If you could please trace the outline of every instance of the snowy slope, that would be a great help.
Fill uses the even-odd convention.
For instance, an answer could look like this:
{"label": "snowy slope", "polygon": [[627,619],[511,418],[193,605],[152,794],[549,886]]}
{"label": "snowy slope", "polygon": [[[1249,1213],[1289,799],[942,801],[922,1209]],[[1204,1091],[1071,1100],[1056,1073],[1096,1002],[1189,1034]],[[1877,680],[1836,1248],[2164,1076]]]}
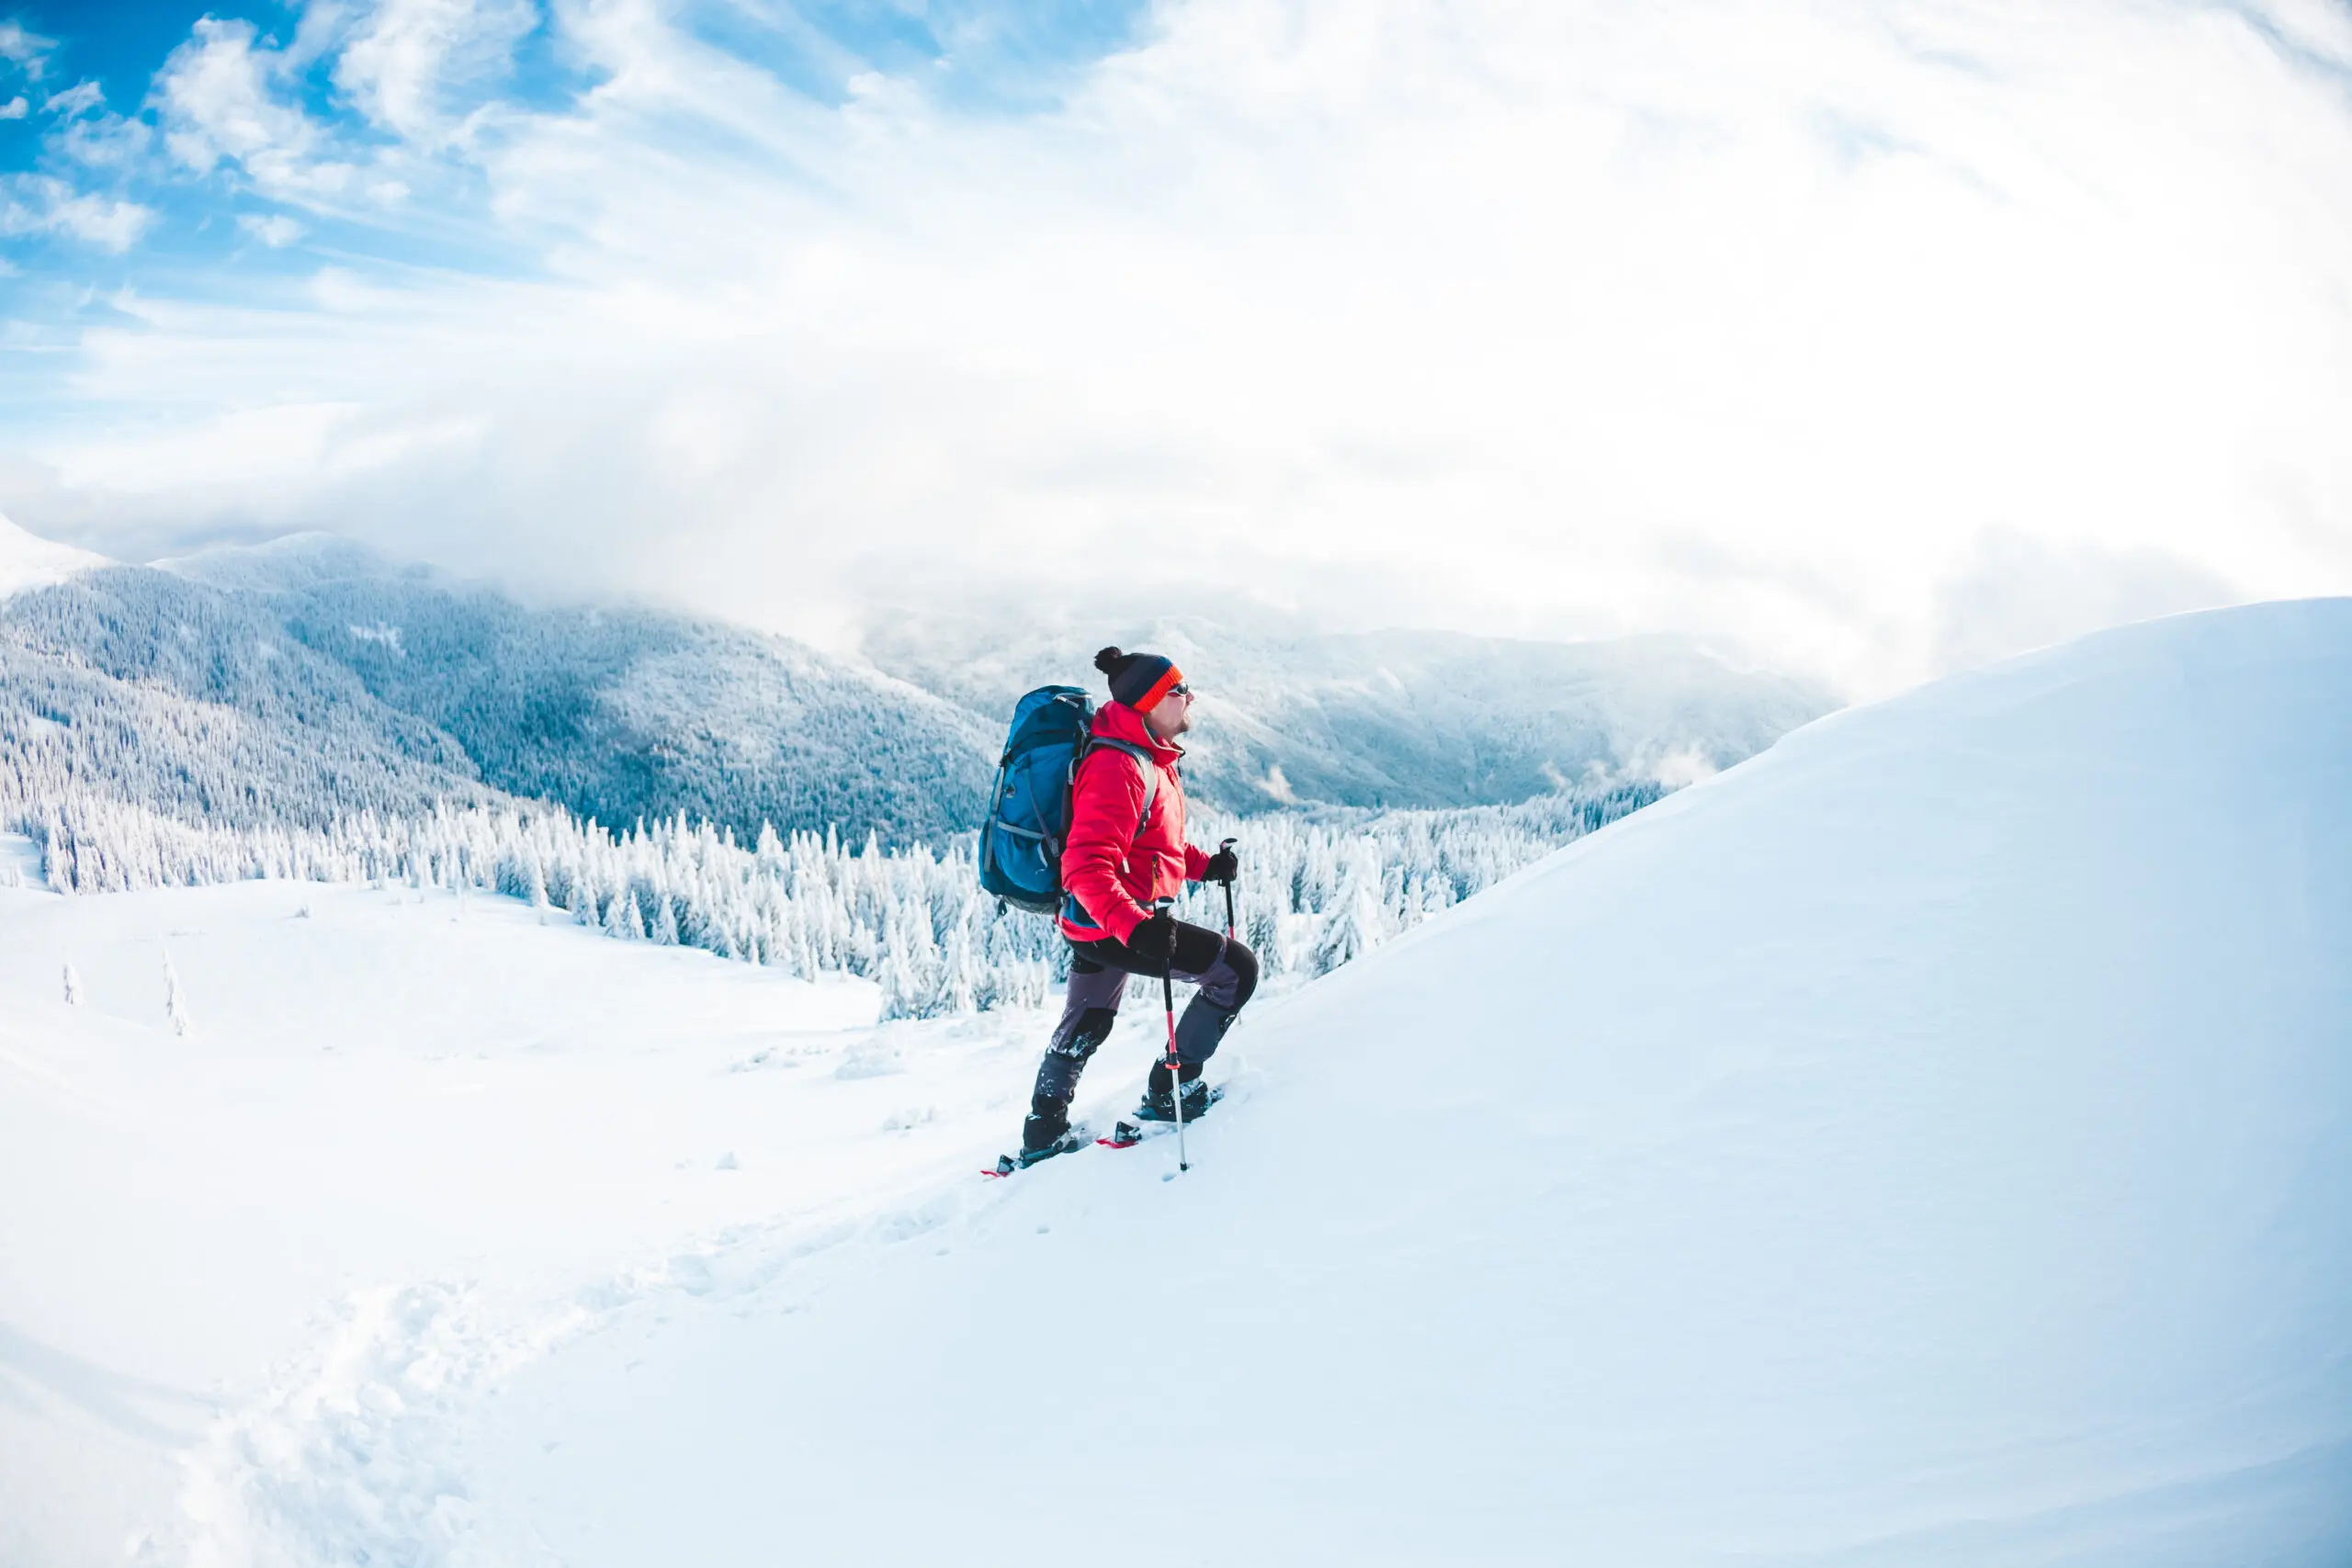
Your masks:
{"label": "snowy slope", "polygon": [[[482,1374],[643,1294],[707,1287],[703,1258],[727,1235],[835,1226],[906,1188],[936,1189],[1014,1115],[1038,1023],[1031,1015],[875,1027],[877,988],[861,980],[811,985],[690,950],[616,943],[506,899],[277,882],[70,899],[39,889],[39,862],[22,838],[0,834],[0,1565],[360,1562],[318,1548],[331,1524],[380,1561],[446,1561],[393,1549],[423,1533],[449,1473],[439,1442],[448,1409],[468,1410]],[[192,1032],[175,1033],[165,1010],[169,961]],[[366,1450],[377,1459],[356,1478],[330,1462]]]}
{"label": "snowy slope", "polygon": [[1252,1065],[1175,1181],[1162,1144],[1047,1166],[820,1288],[791,1280],[616,1323],[523,1371],[469,1438],[483,1496],[566,1563],[1023,1562],[1070,1553],[1135,1563],[1368,1562],[2325,1564],[2352,1559],[2352,603],[2264,606],[2137,626],[1815,724],[1748,765],[1614,827],[1238,1029],[1231,1046]]}
{"label": "snowy slope", "polygon": [[6,518],[0,515],[0,600],[24,589],[52,585],[64,581],[84,571],[111,564],[102,556],[31,535]]}
{"label": "snowy slope", "polygon": [[[1035,1017],[875,1031],[828,994],[699,954],[601,942],[501,901],[268,885],[85,900],[0,888],[0,1562],[281,1564],[1035,1563],[1363,1563],[2334,1565],[2352,1558],[2352,602],[2259,606],[2132,627],[1815,724],[1750,762],[1613,826],[1242,1022],[1218,1064],[1234,1089],[1174,1180],[1167,1144],[1083,1154],[998,1184],[971,1174],[1012,1135],[1035,1056]],[[1157,1018],[1137,1006],[1089,1076],[1088,1110],[1131,1096]],[[195,1034],[163,1023],[164,950],[185,982]],[[82,965],[83,1005],[59,997],[65,961]]]}

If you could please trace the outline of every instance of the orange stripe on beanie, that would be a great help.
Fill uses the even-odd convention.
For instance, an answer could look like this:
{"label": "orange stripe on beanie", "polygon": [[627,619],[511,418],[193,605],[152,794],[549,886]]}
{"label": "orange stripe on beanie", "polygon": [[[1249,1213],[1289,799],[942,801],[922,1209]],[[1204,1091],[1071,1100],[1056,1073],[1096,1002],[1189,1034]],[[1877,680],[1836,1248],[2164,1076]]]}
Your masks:
{"label": "orange stripe on beanie", "polygon": [[1184,677],[1172,661],[1156,654],[1125,652],[1114,646],[1101,649],[1093,660],[1097,669],[1107,674],[1112,698],[1142,712],[1157,705]]}
{"label": "orange stripe on beanie", "polygon": [[1139,711],[1148,712],[1158,705],[1174,686],[1182,682],[1183,678],[1180,670],[1171,663],[1160,677],[1139,700],[1132,705]]}

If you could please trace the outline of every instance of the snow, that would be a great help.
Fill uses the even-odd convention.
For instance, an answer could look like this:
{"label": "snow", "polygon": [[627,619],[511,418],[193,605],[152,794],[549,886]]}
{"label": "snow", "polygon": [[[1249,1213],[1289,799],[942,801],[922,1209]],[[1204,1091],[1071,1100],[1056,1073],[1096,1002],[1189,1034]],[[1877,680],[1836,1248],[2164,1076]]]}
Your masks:
{"label": "snow", "polygon": [[[878,987],[851,979],[811,984],[692,950],[616,943],[512,899],[273,882],[76,898],[31,888],[0,885],[0,1562],[50,1564],[138,1562],[302,1562],[322,1500],[289,1522],[271,1498],[380,1484],[389,1468],[348,1483],[307,1446],[348,1438],[341,1393],[413,1372],[421,1355],[480,1372],[572,1319],[694,1274],[716,1237],[803,1221],[950,1179],[1017,1120],[1040,1028],[1034,1014],[875,1027]],[[167,1011],[169,962],[192,1026],[177,1036]],[[837,1069],[888,1058],[892,1077]],[[76,971],[81,1006],[64,1001],[66,966]],[[439,1409],[401,1382],[409,1405]]]}
{"label": "snow", "polygon": [[47,885],[40,846],[24,833],[0,833],[0,886],[43,888]]}
{"label": "snow", "polygon": [[[1623,1564],[2335,1564],[2352,1554],[2352,603],[2320,600],[2151,622],[1843,714],[1566,850],[1310,986],[1252,1009],[1218,1061],[1230,1090],[1176,1177],[1170,1139],[1075,1156],[998,1183],[973,1173],[1012,1133],[1043,1025],[1034,1014],[873,1028],[871,987],[814,987],[686,951],[605,942],[504,900],[271,885],[82,898],[0,887],[0,1561],[251,1563],[1013,1563],[1078,1552],[1136,1563],[1569,1562]],[[1158,1016],[1137,1005],[1088,1079],[1096,1112],[1131,1094]],[[177,1039],[163,1015],[166,942],[196,1030]]]}
{"label": "snow", "polygon": [[6,517],[0,515],[0,599],[26,589],[59,584],[84,571],[113,564],[106,557],[31,535]]}

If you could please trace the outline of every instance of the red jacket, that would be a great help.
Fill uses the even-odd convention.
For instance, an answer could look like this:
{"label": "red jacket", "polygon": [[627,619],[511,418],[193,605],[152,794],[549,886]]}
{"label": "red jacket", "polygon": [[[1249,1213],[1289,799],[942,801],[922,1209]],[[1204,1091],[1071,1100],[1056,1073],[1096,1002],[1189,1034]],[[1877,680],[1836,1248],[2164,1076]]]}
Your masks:
{"label": "red jacket", "polygon": [[1061,863],[1063,885],[1070,896],[1064,905],[1061,928],[1072,940],[1090,941],[1110,936],[1125,942],[1150,912],[1146,905],[1180,893],[1185,882],[1200,880],[1209,857],[1185,840],[1185,803],[1179,770],[1182,750],[1152,736],[1137,710],[1114,701],[1098,711],[1092,722],[1093,735],[1140,748],[1154,758],[1159,777],[1151,799],[1149,822],[1139,820],[1146,801],[1141,761],[1136,757],[1112,747],[1096,747],[1081,761],[1075,782],[1069,832]]}

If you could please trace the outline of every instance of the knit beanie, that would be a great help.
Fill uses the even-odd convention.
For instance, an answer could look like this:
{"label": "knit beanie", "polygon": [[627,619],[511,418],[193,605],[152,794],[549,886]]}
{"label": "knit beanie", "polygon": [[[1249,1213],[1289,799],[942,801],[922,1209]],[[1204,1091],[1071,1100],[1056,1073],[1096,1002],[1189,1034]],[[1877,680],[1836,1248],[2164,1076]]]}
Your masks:
{"label": "knit beanie", "polygon": [[1100,649],[1094,660],[1095,666],[1109,677],[1109,689],[1114,699],[1140,711],[1148,711],[1164,698],[1170,688],[1183,681],[1182,674],[1170,659],[1148,653],[1125,653],[1114,646]]}

